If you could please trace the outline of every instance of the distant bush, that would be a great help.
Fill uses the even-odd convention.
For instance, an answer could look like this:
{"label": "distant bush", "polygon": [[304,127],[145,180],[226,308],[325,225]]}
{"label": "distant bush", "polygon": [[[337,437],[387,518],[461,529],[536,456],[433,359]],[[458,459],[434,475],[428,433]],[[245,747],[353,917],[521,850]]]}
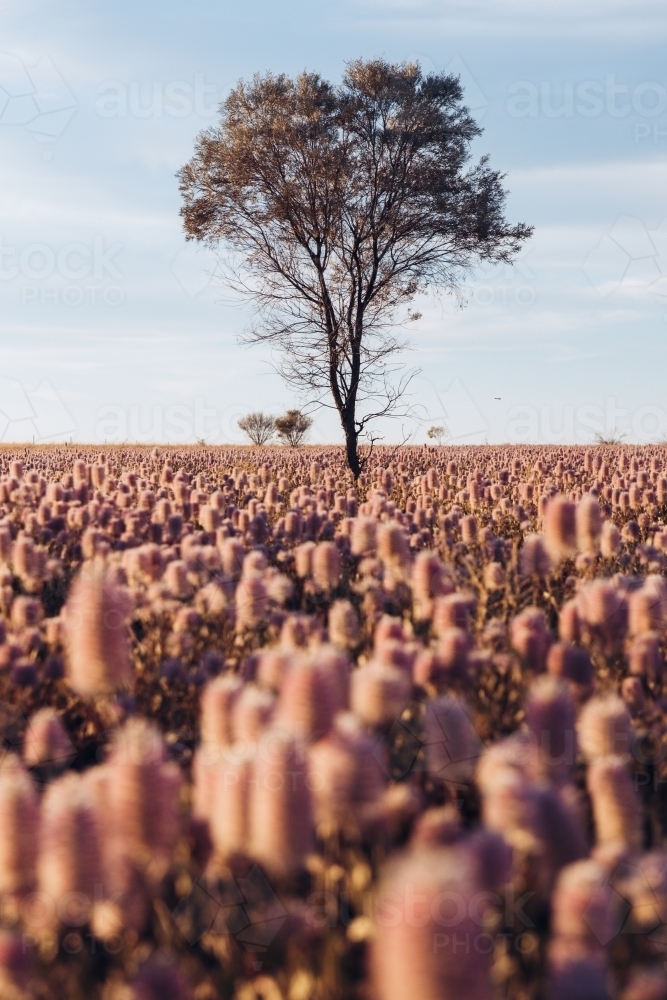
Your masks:
{"label": "distant bush", "polygon": [[280,439],[292,447],[300,446],[313,423],[312,419],[298,410],[289,410],[282,416],[275,419],[275,427]]}
{"label": "distant bush", "polygon": [[441,425],[435,425],[428,428],[427,435],[430,440],[437,440],[438,444],[441,444],[443,438],[447,438],[447,431],[445,427]]}
{"label": "distant bush", "polygon": [[269,442],[275,433],[276,427],[276,423],[273,417],[259,412],[249,414],[238,421],[238,426],[247,436],[253,444],[260,446]]}

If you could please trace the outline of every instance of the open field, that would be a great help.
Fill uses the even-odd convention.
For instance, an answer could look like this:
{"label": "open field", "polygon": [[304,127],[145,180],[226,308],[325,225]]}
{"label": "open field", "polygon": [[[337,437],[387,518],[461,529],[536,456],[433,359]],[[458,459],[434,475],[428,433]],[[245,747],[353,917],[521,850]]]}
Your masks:
{"label": "open field", "polygon": [[667,687],[664,669],[667,606],[667,447],[413,447],[377,449],[355,485],[340,448],[56,447],[0,448],[0,724],[5,750],[0,775],[0,996],[46,1000],[212,1000],[216,997],[271,1000],[621,997],[627,1000],[667,997],[667,852]]}

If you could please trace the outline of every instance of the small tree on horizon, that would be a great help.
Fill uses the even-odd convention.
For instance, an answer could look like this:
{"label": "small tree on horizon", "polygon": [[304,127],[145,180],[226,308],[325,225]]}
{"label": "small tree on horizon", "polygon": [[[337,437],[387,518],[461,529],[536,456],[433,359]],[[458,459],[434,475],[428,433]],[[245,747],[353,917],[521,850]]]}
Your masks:
{"label": "small tree on horizon", "polygon": [[245,433],[252,443],[258,446],[262,446],[270,441],[276,430],[274,418],[261,412],[254,412],[238,420],[238,427]]}
{"label": "small tree on horizon", "polygon": [[239,83],[222,104],[219,125],[200,132],[192,159],[179,171],[185,237],[222,251],[229,284],[252,299],[257,315],[244,340],[277,348],[281,360],[278,369],[288,384],[310,402],[336,409],[344,433],[348,465],[356,479],[370,453],[359,455],[359,441],[374,439],[370,426],[378,417],[398,416],[409,378],[396,356],[407,344],[394,331],[420,315],[409,308],[416,296],[434,288],[460,296],[463,279],[479,262],[510,263],[533,230],[524,224],[509,225],[504,218],[504,175],[490,168],[486,156],[470,167],[471,143],[482,132],[464,104],[459,78],[441,73],[424,76],[417,63],[392,64],[382,59],[349,62],[341,84],[333,85],[315,73],[304,72],[295,79],[269,74]]}
{"label": "small tree on horizon", "polygon": [[439,446],[443,442],[441,440],[447,436],[447,430],[445,426],[439,425],[432,425],[427,432],[427,437],[431,440],[436,440]]}
{"label": "small tree on horizon", "polygon": [[311,418],[296,409],[292,409],[287,411],[283,416],[276,418],[275,425],[278,434],[281,439],[291,447],[297,447],[302,443],[313,422]]}

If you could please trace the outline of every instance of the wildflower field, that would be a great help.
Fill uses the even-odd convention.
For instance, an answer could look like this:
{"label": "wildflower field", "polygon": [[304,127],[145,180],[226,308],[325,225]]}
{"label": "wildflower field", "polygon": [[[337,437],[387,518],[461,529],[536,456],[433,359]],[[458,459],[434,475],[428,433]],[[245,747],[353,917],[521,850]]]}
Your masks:
{"label": "wildflower field", "polygon": [[57,445],[0,449],[0,998],[47,1000],[447,1000],[509,998],[660,1000],[667,997],[667,749],[665,657],[667,615],[667,447],[377,447],[355,484],[337,447],[90,447]]}

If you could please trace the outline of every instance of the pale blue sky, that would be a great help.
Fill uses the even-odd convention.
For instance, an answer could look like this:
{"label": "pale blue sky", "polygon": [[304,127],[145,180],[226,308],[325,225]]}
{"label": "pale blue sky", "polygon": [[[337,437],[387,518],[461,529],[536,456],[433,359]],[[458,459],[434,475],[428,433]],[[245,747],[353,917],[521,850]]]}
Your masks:
{"label": "pale blue sky", "polygon": [[[238,78],[269,70],[294,74],[307,67],[337,80],[347,59],[380,55],[392,60],[419,58],[427,69],[460,71],[468,99],[485,131],[474,147],[508,175],[508,217],[535,225],[535,235],[517,267],[482,272],[470,283],[468,308],[427,300],[406,361],[423,369],[413,385],[422,420],[402,422],[419,442],[430,422],[446,423],[454,442],[525,440],[591,440],[596,428],[626,432],[628,440],[667,440],[667,93],[667,1],[495,0],[465,3],[358,0],[344,3],[183,0],[101,3],[79,0],[4,0],[0,24],[0,433],[4,440],[61,437],[100,442],[117,438],[240,440],[237,417],[256,407],[277,413],[293,401],[258,350],[236,345],[248,316],[210,276],[215,263],[185,247],[180,225],[176,170],[190,157],[197,132],[215,120],[215,105]],[[340,441],[336,420],[317,415],[312,441]],[[401,426],[386,425],[387,441],[400,437]]]}

